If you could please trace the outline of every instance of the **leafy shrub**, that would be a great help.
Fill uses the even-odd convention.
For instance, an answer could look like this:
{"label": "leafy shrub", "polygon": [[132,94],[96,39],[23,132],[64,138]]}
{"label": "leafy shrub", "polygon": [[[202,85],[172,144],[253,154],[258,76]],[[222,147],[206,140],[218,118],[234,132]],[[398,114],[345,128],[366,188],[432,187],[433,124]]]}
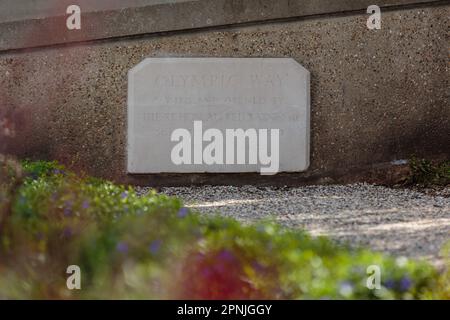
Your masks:
{"label": "leafy shrub", "polygon": [[414,156],[409,162],[411,170],[411,175],[409,181],[410,184],[416,184],[425,186],[434,185],[448,185],[450,182],[450,161],[446,160],[437,164],[425,159],[418,159]]}
{"label": "leafy shrub", "polygon": [[[0,236],[0,298],[138,298],[241,299],[343,299],[437,298],[448,297],[448,275],[441,275],[428,264],[405,259],[388,257],[362,249],[355,250],[336,245],[324,238],[312,238],[304,232],[284,228],[269,222],[244,226],[234,220],[216,217],[204,218],[184,207],[180,200],[153,192],[145,196],[138,196],[134,189],[87,177],[79,177],[55,163],[37,162],[24,162],[25,178],[14,194],[7,194],[14,200]],[[70,265],[79,265],[82,271],[82,290],[67,290],[65,269]],[[370,265],[379,265],[382,272],[382,289],[369,291],[366,286],[366,268]],[[3,179],[2,185],[8,184],[12,177]]]}

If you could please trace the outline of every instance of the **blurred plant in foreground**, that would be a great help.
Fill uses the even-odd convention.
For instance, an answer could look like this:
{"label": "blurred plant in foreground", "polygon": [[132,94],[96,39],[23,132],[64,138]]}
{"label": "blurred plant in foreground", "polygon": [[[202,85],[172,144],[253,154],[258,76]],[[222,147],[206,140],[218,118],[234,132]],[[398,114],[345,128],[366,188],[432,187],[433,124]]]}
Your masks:
{"label": "blurred plant in foreground", "polygon": [[[15,162],[11,171],[3,158],[0,185],[1,204],[9,203],[9,214],[2,214],[0,241],[0,298],[79,299],[87,298],[152,299],[162,298],[217,299],[373,299],[449,298],[449,273],[442,274],[426,263],[391,257],[361,249],[352,249],[337,245],[324,238],[312,238],[300,230],[290,230],[269,222],[263,222],[252,225],[243,225],[234,220],[217,217],[203,217],[182,206],[181,200],[152,192],[139,197],[133,189],[90,177],[80,177],[54,162],[23,162],[23,175],[21,166]],[[381,289],[369,290],[366,286],[366,268],[370,265],[379,265],[382,272]],[[68,290],[66,286],[66,267],[77,264],[81,269],[81,290]]]}

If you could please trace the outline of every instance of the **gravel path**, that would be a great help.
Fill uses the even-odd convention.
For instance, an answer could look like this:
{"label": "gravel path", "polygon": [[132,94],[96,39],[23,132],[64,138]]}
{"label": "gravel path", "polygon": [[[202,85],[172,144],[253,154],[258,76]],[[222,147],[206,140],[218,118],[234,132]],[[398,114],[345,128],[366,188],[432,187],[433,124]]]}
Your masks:
{"label": "gravel path", "polygon": [[270,217],[289,227],[299,227],[307,230],[313,235],[326,235],[340,242],[345,242],[355,246],[361,245],[376,250],[402,256],[426,259],[437,265],[442,265],[443,259],[440,255],[441,247],[450,240],[450,199],[447,195],[450,188],[443,189],[442,195],[429,195],[409,189],[395,189],[365,184],[355,184],[342,186],[308,186],[296,188],[276,188],[247,186],[243,187],[219,186],[163,188],[162,193],[182,198],[187,206],[195,209],[204,214],[221,214],[247,222]]}

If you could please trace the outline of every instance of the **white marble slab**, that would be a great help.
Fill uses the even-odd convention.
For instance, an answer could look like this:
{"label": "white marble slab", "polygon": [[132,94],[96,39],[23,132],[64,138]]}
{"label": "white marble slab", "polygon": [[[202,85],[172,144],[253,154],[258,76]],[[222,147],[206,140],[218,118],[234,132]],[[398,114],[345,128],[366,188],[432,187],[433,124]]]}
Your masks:
{"label": "white marble slab", "polygon": [[[274,168],[275,157],[271,158],[272,165],[265,157],[261,143],[267,139],[269,152],[275,150],[276,144],[271,144],[271,138],[276,139],[276,130],[279,134],[278,157],[278,172],[297,172],[306,170],[309,166],[310,148],[310,73],[294,60],[287,58],[148,58],[130,70],[128,77],[128,131],[127,160],[128,172],[134,174],[157,173],[246,172],[260,172],[262,167],[269,171]],[[182,141],[187,145],[188,141],[184,138],[172,136],[176,129],[187,129],[191,135],[191,156],[188,162],[188,152],[177,153],[180,157],[174,157],[174,149]],[[236,129],[245,129],[251,138],[243,145],[234,140],[234,151],[236,159],[229,155],[233,145],[228,145],[227,132]],[[223,134],[223,161],[219,161],[220,153],[210,152],[211,148],[204,150],[214,141],[214,147],[220,148],[219,132]],[[241,159],[239,163],[237,157],[239,152],[245,152],[245,160]],[[206,140],[211,133],[215,139]],[[208,159],[208,153],[215,158]],[[196,121],[196,129],[194,133],[194,121]],[[206,132],[212,128],[218,130]],[[178,163],[181,156],[183,163]]]}

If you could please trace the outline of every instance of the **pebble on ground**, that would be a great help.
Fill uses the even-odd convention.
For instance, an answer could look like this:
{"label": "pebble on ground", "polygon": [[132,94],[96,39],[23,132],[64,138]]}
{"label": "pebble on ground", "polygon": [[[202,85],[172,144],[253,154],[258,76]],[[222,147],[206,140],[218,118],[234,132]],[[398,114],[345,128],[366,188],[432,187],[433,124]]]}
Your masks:
{"label": "pebble on ground", "polygon": [[[441,195],[429,195],[412,189],[396,189],[366,184],[349,185],[288,187],[281,188],[246,186],[241,187],[229,186],[177,187],[160,189],[162,193],[183,199],[186,206],[205,215],[218,214],[234,218],[247,223],[262,219],[273,219],[290,228],[302,228],[314,236],[325,235],[341,243],[346,243],[355,247],[361,246],[389,254],[427,260],[438,266],[442,266],[444,262],[441,250],[445,244],[450,242],[450,199],[448,195],[449,187],[445,188]],[[138,192],[142,194],[147,192],[149,188],[139,188]]]}

